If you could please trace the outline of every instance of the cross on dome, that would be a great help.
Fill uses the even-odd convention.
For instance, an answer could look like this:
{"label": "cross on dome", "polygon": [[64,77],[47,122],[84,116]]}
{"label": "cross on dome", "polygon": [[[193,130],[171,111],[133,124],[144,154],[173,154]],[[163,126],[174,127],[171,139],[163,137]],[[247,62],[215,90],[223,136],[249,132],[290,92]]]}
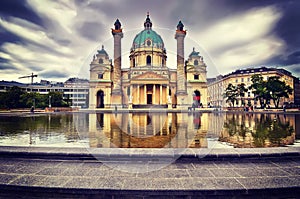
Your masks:
{"label": "cross on dome", "polygon": [[145,23],[144,21],[144,25],[145,29],[151,29],[152,27],[152,23],[149,17],[149,12],[147,12],[147,17]]}

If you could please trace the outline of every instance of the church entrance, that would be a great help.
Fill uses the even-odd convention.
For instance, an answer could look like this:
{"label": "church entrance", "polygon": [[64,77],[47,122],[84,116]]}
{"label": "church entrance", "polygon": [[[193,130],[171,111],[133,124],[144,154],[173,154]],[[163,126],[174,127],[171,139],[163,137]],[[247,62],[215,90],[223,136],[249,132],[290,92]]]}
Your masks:
{"label": "church entrance", "polygon": [[152,94],[147,94],[147,104],[152,104]]}
{"label": "church entrance", "polygon": [[104,108],[104,92],[101,90],[100,89],[97,93],[97,108]]}
{"label": "church entrance", "polygon": [[202,106],[201,101],[201,95],[199,91],[197,90],[194,91],[193,100],[193,104],[197,107],[201,107]]}

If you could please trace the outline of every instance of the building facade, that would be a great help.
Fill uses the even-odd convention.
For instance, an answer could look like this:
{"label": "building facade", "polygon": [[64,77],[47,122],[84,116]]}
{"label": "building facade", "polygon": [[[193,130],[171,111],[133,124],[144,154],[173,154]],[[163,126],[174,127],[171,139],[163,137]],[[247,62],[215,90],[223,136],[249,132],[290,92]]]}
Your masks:
{"label": "building facade", "polygon": [[88,108],[89,90],[89,81],[84,79],[74,78],[69,78],[68,80],[63,83],[61,82],[50,82],[42,79],[40,83],[29,84],[25,84],[17,82],[0,81],[0,92],[5,92],[12,87],[16,86],[22,89],[23,91],[28,92],[35,92],[41,94],[47,94],[50,92],[58,92],[62,93],[63,97],[64,100],[70,102],[70,106],[74,107],[87,108]]}
{"label": "building facade", "polygon": [[[209,81],[208,86],[208,101],[210,106],[217,107],[228,107],[232,106],[228,103],[226,103],[226,99],[223,96],[227,87],[230,83],[235,86],[239,84],[244,84],[247,89],[252,83],[251,79],[252,75],[258,74],[262,76],[264,81],[268,80],[269,77],[276,76],[280,77],[280,80],[283,81],[293,89],[293,93],[289,97],[288,99],[282,97],[279,104],[280,108],[285,103],[294,103],[295,99],[294,78],[291,73],[283,69],[272,68],[262,67],[257,68],[253,68],[243,69],[237,70],[229,74],[215,78]],[[236,106],[243,107],[243,100],[246,105],[250,104],[253,106],[260,106],[258,102],[255,99],[255,97],[251,90],[248,90],[243,98],[238,98],[237,100]],[[271,100],[270,105],[271,107],[274,106]]]}
{"label": "building facade", "polygon": [[131,109],[138,108],[186,108],[192,106],[198,107],[207,105],[206,65],[203,60],[203,58],[194,48],[186,61],[184,58],[184,39],[187,33],[183,28],[184,26],[180,20],[175,31],[175,38],[177,41],[177,64],[176,69],[167,68],[167,52],[162,37],[152,29],[152,23],[148,14],[144,24],[144,29],[136,35],[131,46],[129,59],[130,63],[130,67],[123,67],[121,61],[121,41],[123,34],[120,21],[116,20],[112,33],[114,40],[114,57],[112,62],[109,57],[103,46],[101,50],[98,50],[90,65],[90,86],[89,109],[104,108],[127,108]]}

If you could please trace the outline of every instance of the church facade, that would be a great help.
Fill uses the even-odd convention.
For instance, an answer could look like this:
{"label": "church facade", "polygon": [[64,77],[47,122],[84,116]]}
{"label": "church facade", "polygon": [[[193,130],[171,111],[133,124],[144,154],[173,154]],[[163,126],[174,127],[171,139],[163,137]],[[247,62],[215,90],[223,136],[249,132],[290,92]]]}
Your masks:
{"label": "church facade", "polygon": [[151,108],[186,109],[189,107],[198,107],[207,106],[207,92],[206,65],[203,60],[203,57],[193,49],[186,61],[184,57],[184,40],[187,32],[183,29],[184,26],[180,20],[175,31],[175,39],[177,42],[177,64],[176,69],[167,68],[167,52],[162,37],[152,29],[152,23],[148,14],[144,23],[144,29],[135,36],[130,51],[130,66],[126,67],[122,66],[121,57],[121,41],[123,37],[123,33],[120,21],[117,19],[112,30],[114,45],[114,51],[113,62],[102,45],[102,50],[98,50],[90,65],[89,109],[106,108],[126,108],[130,109],[141,108]]}

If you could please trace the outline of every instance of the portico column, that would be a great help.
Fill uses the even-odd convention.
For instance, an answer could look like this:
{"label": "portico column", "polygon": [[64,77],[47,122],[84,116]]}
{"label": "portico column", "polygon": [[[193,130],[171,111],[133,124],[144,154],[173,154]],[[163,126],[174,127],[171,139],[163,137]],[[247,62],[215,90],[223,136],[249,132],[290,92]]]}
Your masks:
{"label": "portico column", "polygon": [[160,83],[160,104],[162,104],[162,85]]}
{"label": "portico column", "polygon": [[144,101],[146,105],[147,103],[147,95],[146,88],[146,84],[144,84]]}
{"label": "portico column", "polygon": [[[129,95],[133,98],[133,85],[130,85],[130,94]],[[133,100],[133,99],[131,99],[131,103]]]}
{"label": "portico column", "polygon": [[167,86],[166,90],[167,88],[166,93],[167,101],[166,102],[168,103],[169,89],[169,85],[167,85]]}
{"label": "portico column", "polygon": [[140,104],[140,88],[138,84],[137,87],[137,104]]}
{"label": "portico column", "polygon": [[155,104],[156,97],[155,94],[156,96],[155,88],[155,84],[153,84],[153,104]]}
{"label": "portico column", "polygon": [[133,85],[130,85],[129,89],[128,104],[128,108],[131,109],[132,109],[133,99]]}

